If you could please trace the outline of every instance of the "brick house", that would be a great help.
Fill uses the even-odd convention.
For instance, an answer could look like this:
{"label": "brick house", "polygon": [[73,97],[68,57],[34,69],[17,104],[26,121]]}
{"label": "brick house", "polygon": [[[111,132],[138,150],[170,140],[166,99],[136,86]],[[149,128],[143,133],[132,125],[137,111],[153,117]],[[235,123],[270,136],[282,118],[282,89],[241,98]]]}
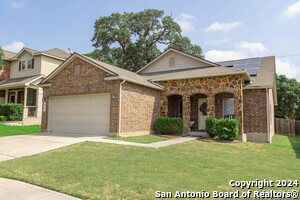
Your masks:
{"label": "brick house", "polygon": [[188,135],[192,131],[205,131],[205,121],[206,117],[227,118],[236,118],[239,122],[239,139],[245,141],[271,142],[274,131],[274,107],[277,103],[275,73],[275,57],[252,58],[248,59],[215,63],[172,49],[169,49],[136,73],[128,71],[76,53],[73,54],[39,84],[43,89],[42,131],[50,130],[60,132],[82,133],[115,136],[127,136],[151,134],[155,130],[154,124],[157,117],[182,117],[184,122],[184,135]]}
{"label": "brick house", "polygon": [[42,104],[42,88],[37,85],[67,58],[70,54],[62,50],[56,48],[44,51],[38,51],[28,48],[23,48],[17,53],[15,53],[3,50],[4,54],[4,68],[0,72],[0,104],[11,103],[19,103],[24,104],[23,121],[18,123],[25,125],[37,125],[41,124]]}

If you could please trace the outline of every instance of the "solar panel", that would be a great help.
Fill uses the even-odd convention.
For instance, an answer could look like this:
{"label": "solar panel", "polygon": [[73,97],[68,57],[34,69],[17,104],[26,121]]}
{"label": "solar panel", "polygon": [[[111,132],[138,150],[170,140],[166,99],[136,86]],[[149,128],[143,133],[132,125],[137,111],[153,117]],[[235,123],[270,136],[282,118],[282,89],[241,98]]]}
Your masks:
{"label": "solar panel", "polygon": [[261,64],[262,59],[260,58],[253,58],[249,59],[246,59],[233,61],[229,61],[219,62],[220,65],[228,67],[232,66],[234,69],[245,70],[247,71],[249,75],[257,75]]}

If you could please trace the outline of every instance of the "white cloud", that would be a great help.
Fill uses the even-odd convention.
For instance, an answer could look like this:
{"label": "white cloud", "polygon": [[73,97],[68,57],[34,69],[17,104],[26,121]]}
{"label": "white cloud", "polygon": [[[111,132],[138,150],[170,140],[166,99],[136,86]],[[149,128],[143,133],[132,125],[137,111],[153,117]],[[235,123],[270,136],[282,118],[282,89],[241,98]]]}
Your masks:
{"label": "white cloud", "polygon": [[228,42],[228,39],[226,38],[222,38],[224,39],[216,40],[210,40],[205,42],[206,44],[215,45],[219,45],[223,43]]}
{"label": "white cloud", "polygon": [[294,78],[300,81],[300,66],[295,66],[297,65],[292,64],[288,61],[286,60],[276,59],[276,73],[280,75],[285,75],[289,78]]}
{"label": "white cloud", "polygon": [[288,6],[288,8],[281,13],[281,17],[284,18],[290,18],[296,16],[298,14],[300,14],[300,0],[299,1],[295,3]]}
{"label": "white cloud", "polygon": [[224,50],[226,51],[220,50],[211,50],[205,53],[205,59],[215,62],[220,61],[232,60],[246,58],[246,54],[244,52],[237,50],[238,51]]}
{"label": "white cloud", "polygon": [[10,1],[10,6],[14,8],[21,8],[25,5],[25,1],[17,1],[14,0]]}
{"label": "white cloud", "polygon": [[243,42],[236,43],[235,46],[236,47],[240,49],[241,49],[252,52],[252,53],[265,52],[267,51],[267,49],[262,43],[258,42],[253,42],[253,43],[245,41],[241,41]]}
{"label": "white cloud", "polygon": [[234,29],[238,27],[242,24],[241,22],[237,21],[238,22],[226,23],[222,23],[216,22],[212,24],[204,30],[211,32],[222,31],[228,31]]}
{"label": "white cloud", "polygon": [[2,46],[3,49],[9,51],[15,52],[19,52],[24,46],[25,48],[25,44],[23,42],[17,41],[15,41],[10,44]]}
{"label": "white cloud", "polygon": [[184,34],[185,33],[192,33],[196,32],[195,25],[195,19],[197,19],[193,16],[185,13],[181,13],[175,20],[180,26]]}

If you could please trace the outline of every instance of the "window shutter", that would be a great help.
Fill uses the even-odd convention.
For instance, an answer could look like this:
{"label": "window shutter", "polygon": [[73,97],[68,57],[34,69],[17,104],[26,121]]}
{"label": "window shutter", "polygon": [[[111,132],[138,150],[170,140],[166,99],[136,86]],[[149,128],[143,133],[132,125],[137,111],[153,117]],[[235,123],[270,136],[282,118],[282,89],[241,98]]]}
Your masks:
{"label": "window shutter", "polygon": [[19,61],[19,71],[21,71],[21,61]]}
{"label": "window shutter", "polygon": [[34,60],[36,59],[32,58],[32,69],[34,69]]}

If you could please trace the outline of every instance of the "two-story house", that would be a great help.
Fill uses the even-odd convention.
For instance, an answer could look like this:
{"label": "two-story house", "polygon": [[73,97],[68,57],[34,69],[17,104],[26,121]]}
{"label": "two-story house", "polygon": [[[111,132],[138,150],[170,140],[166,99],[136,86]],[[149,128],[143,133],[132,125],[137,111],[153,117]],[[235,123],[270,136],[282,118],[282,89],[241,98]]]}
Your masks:
{"label": "two-story house", "polygon": [[38,86],[39,83],[69,57],[69,53],[56,48],[44,51],[38,51],[28,48],[24,48],[16,54],[8,51],[4,51],[4,59],[5,57],[4,68],[0,72],[0,104],[7,103],[20,103],[24,105],[23,124],[26,125],[40,124],[41,122],[43,96],[43,92],[42,88]]}

